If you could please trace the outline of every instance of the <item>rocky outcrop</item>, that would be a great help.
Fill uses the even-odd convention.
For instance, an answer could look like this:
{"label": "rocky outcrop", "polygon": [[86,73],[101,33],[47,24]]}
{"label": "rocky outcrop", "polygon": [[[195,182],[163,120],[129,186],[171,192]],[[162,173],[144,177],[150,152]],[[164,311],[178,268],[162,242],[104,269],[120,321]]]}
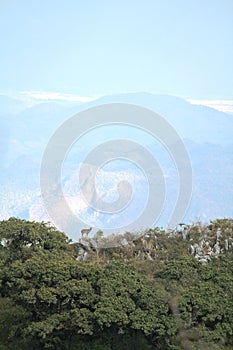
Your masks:
{"label": "rocky outcrop", "polygon": [[217,236],[216,234],[216,238],[213,243],[213,241],[212,237],[206,237],[200,240],[198,243],[190,244],[189,250],[192,255],[198,260],[203,263],[207,263],[213,259],[213,258],[217,258],[220,254],[226,253],[233,250],[233,241],[232,237],[222,239],[223,233],[219,230]]}
{"label": "rocky outcrop", "polygon": [[114,254],[127,260],[131,259],[152,261],[158,258],[165,258],[168,252],[172,253],[172,250],[176,248],[174,245],[180,245],[200,262],[205,264],[216,258],[221,254],[228,253],[233,251],[233,219],[222,219],[214,222],[208,225],[195,224],[190,226],[182,224],[178,226],[175,230],[169,230],[165,231],[158,228],[148,230],[144,234],[139,236],[127,233],[123,236],[119,235],[114,235],[107,237],[103,237],[99,240],[86,237],[80,238],[79,242],[74,244],[74,250],[77,260],[84,261],[94,258],[100,253],[109,254]]}

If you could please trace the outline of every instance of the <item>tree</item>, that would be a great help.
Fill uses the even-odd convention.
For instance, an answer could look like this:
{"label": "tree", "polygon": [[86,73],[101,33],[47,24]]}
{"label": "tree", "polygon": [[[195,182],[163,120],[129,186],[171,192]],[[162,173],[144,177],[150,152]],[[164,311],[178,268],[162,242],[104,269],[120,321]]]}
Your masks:
{"label": "tree", "polygon": [[0,253],[2,258],[9,260],[9,262],[20,259],[21,260],[25,260],[32,256],[33,252],[41,250],[52,252],[59,252],[67,250],[69,241],[67,237],[64,233],[60,232],[50,225],[43,222],[42,223],[32,222],[15,218],[10,218],[9,220],[0,222]]}

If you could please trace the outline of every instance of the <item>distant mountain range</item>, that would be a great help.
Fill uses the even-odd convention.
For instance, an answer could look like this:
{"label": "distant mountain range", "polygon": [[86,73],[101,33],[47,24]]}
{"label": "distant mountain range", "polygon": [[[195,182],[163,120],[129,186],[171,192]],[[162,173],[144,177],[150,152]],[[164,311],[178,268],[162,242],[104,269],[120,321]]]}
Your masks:
{"label": "distant mountain range", "polygon": [[[182,99],[173,96],[155,95],[144,93],[134,93],[106,96],[91,102],[76,105],[72,103],[61,104],[56,102],[42,103],[26,109],[21,102],[5,96],[0,96],[0,150],[1,154],[0,191],[0,219],[5,219],[11,216],[15,216],[26,219],[51,221],[44,209],[40,194],[40,163],[44,150],[49,139],[59,126],[72,115],[93,106],[110,103],[130,103],[148,108],[160,114],[174,127],[184,142],[189,153],[193,170],[193,193],[191,202],[184,219],[186,223],[199,220],[204,221],[222,217],[230,217],[233,213],[233,116],[204,106],[193,105]],[[142,211],[147,192],[144,175],[134,167],[121,163],[113,163],[102,169],[98,175],[97,183],[105,200],[115,200],[117,194],[116,190],[117,182],[125,178],[130,179],[136,194],[128,210],[116,216],[95,213],[82,198],[81,189],[77,187],[78,170],[81,162],[91,149],[97,145],[110,139],[120,137],[124,138],[128,135],[132,139],[137,140],[138,136],[137,131],[131,131],[122,129],[111,132],[107,129],[92,131],[74,146],[64,162],[64,168],[62,182],[65,195],[69,204],[76,215],[89,225],[99,228],[123,226]],[[140,139],[154,155],[160,164],[166,179],[166,199],[164,209],[156,225],[166,226],[169,214],[172,210],[177,194],[179,184],[175,166],[162,147],[154,142],[150,137],[142,134]],[[73,234],[73,240],[78,238]]]}

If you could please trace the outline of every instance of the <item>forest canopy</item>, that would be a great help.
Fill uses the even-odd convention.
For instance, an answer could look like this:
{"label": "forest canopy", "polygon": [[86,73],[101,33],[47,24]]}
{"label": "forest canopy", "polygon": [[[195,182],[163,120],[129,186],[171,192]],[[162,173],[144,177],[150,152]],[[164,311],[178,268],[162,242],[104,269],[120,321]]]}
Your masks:
{"label": "forest canopy", "polygon": [[[102,248],[95,255],[95,248],[86,261],[78,261],[77,256],[77,244],[71,243],[66,235],[47,224],[27,221],[14,218],[0,222],[0,350],[13,349],[17,350],[28,349],[106,350],[155,349],[163,350],[196,349],[230,350],[233,346],[233,276],[232,251],[229,247],[232,241],[233,219],[220,219],[200,228],[199,223],[187,228],[189,239],[184,239],[184,230],[179,228],[176,232],[169,236],[164,230],[156,228],[147,232],[147,236],[151,240],[156,238],[156,244],[160,247],[153,259],[148,259],[148,251],[143,255],[135,254],[137,237],[133,247]],[[199,261],[190,251],[190,240],[203,241],[208,235],[210,242],[219,231],[228,233],[228,249],[206,263]],[[222,235],[223,243],[226,245],[226,236]],[[153,245],[146,247],[153,252]]]}

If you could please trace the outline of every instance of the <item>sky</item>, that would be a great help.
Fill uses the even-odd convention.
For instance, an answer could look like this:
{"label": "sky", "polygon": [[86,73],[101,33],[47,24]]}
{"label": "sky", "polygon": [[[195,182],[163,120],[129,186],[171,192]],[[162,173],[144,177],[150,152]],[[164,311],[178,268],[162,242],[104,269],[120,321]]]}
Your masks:
{"label": "sky", "polygon": [[92,98],[108,94],[142,91],[159,94],[169,94],[185,98],[198,103],[201,99],[207,103],[233,104],[233,0],[227,0],[104,0],[19,0],[0,0],[0,94],[16,95],[53,96],[58,98],[77,99],[84,102]]}

